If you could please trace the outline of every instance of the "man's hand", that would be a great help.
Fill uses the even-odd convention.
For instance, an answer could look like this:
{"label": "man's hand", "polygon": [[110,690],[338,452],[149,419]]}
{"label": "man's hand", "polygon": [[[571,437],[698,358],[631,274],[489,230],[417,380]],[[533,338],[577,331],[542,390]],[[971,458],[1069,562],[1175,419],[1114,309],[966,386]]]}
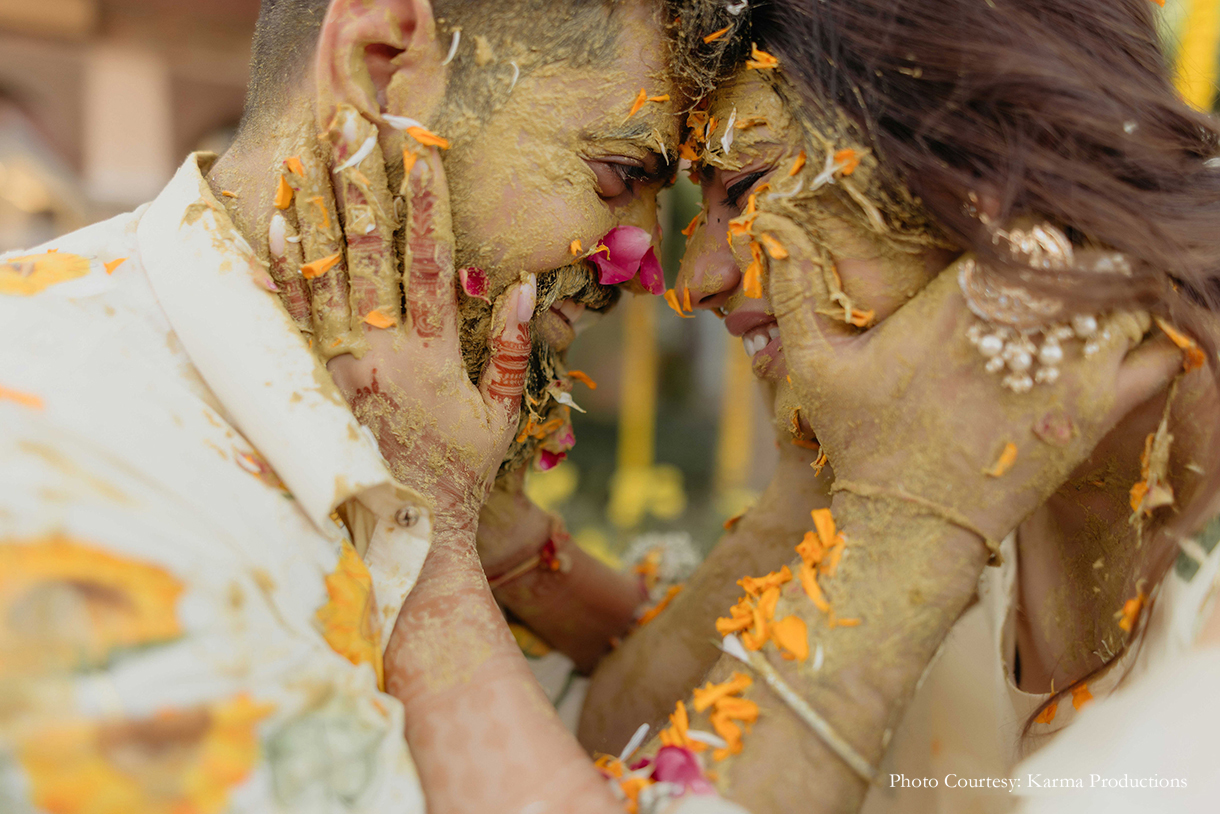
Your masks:
{"label": "man's hand", "polygon": [[313,334],[313,348],[328,361],[328,369],[359,420],[373,431],[396,477],[432,498],[440,520],[473,529],[481,506],[515,431],[531,344],[528,330],[536,299],[533,276],[509,289],[496,305],[490,342],[492,354],[477,389],[470,383],[459,349],[448,189],[437,149],[408,138],[407,171],[398,199],[390,194],[376,128],[351,108],[340,108],[330,129],[334,165],[328,172],[310,155],[285,161],[285,181],[294,192],[292,203],[271,219],[272,270],[292,316]]}

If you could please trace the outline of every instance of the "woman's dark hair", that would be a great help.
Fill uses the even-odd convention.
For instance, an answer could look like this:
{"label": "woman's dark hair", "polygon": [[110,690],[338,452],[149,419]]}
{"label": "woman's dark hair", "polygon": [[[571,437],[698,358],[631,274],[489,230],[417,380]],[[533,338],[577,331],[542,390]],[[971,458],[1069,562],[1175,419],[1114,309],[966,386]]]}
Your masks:
{"label": "woman's dark hair", "polygon": [[[1127,255],[1133,275],[1073,275],[1071,289],[1056,291],[1073,309],[1142,308],[1165,317],[1199,339],[1218,384],[1216,316],[1220,311],[1220,137],[1215,119],[1186,105],[1174,91],[1150,0],[749,0],[671,0],[677,72],[687,85],[708,90],[740,69],[754,44],[779,59],[782,73],[815,118],[838,110],[857,124],[882,165],[918,196],[926,212],[956,245],[992,262],[997,270],[1017,274],[982,224],[962,205],[972,190],[994,190],[1000,197],[999,223],[1023,214],[1048,218],[1077,239]],[[1129,577],[1132,593],[1139,579],[1156,586],[1176,559],[1180,534],[1198,531],[1220,492],[1220,449],[1192,451],[1194,460],[1209,468],[1198,487],[1172,510],[1161,509],[1156,520],[1168,519],[1153,538],[1149,558]],[[1112,665],[1141,636],[1133,635],[1114,658],[1054,696],[1044,707]],[[1146,605],[1134,633],[1140,634],[1151,606]]]}

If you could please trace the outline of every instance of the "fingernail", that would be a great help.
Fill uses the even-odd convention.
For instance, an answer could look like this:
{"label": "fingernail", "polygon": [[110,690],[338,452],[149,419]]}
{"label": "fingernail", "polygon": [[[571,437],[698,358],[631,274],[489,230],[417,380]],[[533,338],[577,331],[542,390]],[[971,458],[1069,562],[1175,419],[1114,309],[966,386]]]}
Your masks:
{"label": "fingernail", "polygon": [[275,213],[272,218],[268,229],[269,243],[269,250],[272,256],[278,258],[283,258],[286,254],[287,223],[284,217],[280,213]]}
{"label": "fingernail", "polygon": [[536,301],[536,280],[535,275],[530,274],[526,283],[522,284],[518,292],[517,299],[517,316],[518,322],[527,322],[531,320],[534,312]]}

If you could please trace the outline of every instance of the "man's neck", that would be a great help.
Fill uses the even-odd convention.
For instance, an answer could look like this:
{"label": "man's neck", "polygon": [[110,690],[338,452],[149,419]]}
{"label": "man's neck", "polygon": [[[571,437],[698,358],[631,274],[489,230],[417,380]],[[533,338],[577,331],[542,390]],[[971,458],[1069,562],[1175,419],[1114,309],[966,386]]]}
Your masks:
{"label": "man's neck", "polygon": [[236,227],[260,256],[267,258],[267,232],[269,221],[274,211],[273,199],[282,162],[289,157],[317,149],[316,126],[312,104],[286,105],[286,110],[299,112],[240,135],[231,147],[215,162],[206,178],[213,192],[225,206]]}

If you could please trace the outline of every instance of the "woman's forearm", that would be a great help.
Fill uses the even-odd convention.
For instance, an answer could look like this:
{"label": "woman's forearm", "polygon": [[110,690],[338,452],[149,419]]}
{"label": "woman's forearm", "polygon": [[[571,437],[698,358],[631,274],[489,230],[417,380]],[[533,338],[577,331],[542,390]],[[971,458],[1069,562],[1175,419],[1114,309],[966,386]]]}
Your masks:
{"label": "woman's forearm", "polygon": [[742,575],[764,573],[777,569],[791,559],[794,548],[810,525],[810,510],[829,505],[827,472],[816,478],[810,466],[816,455],[800,450],[785,450],[775,477],[758,502],[716,546],[671,605],[651,623],[635,632],[601,662],[594,674],[581,719],[579,734],[582,744],[591,751],[617,753],[641,723],[658,721],[671,712],[675,701],[686,696],[718,659],[714,623],[742,593],[737,581]]}
{"label": "woman's forearm", "polygon": [[407,738],[431,812],[482,814],[489,811],[523,810],[532,804],[551,810],[575,810],[606,813],[619,811],[603,780],[571,735],[566,731],[530,671],[489,590],[473,543],[473,521],[456,527],[440,523],[419,580],[403,605],[387,650],[385,663],[387,690],[404,704]]}
{"label": "woman's forearm", "polygon": [[[837,619],[859,619],[859,624],[830,626],[829,616],[814,605],[796,578],[785,586],[773,618],[795,615],[807,624],[810,656],[802,661],[785,661],[771,643],[760,651],[790,687],[817,712],[872,766],[877,766],[919,680],[945,636],[974,596],[988,553],[978,536],[894,500],[868,500],[842,493],[834,498],[833,513],[847,539],[847,549],[834,576],[820,581]],[[743,751],[716,765],[726,796],[749,807],[753,814],[854,811],[861,803],[868,786],[755,674],[755,682],[744,696],[760,705],[759,719],[745,738]],[[724,655],[708,678],[722,681],[734,672],[752,672],[741,663]],[[691,727],[711,730],[707,715],[692,715]],[[791,566],[796,574],[800,559]]]}

